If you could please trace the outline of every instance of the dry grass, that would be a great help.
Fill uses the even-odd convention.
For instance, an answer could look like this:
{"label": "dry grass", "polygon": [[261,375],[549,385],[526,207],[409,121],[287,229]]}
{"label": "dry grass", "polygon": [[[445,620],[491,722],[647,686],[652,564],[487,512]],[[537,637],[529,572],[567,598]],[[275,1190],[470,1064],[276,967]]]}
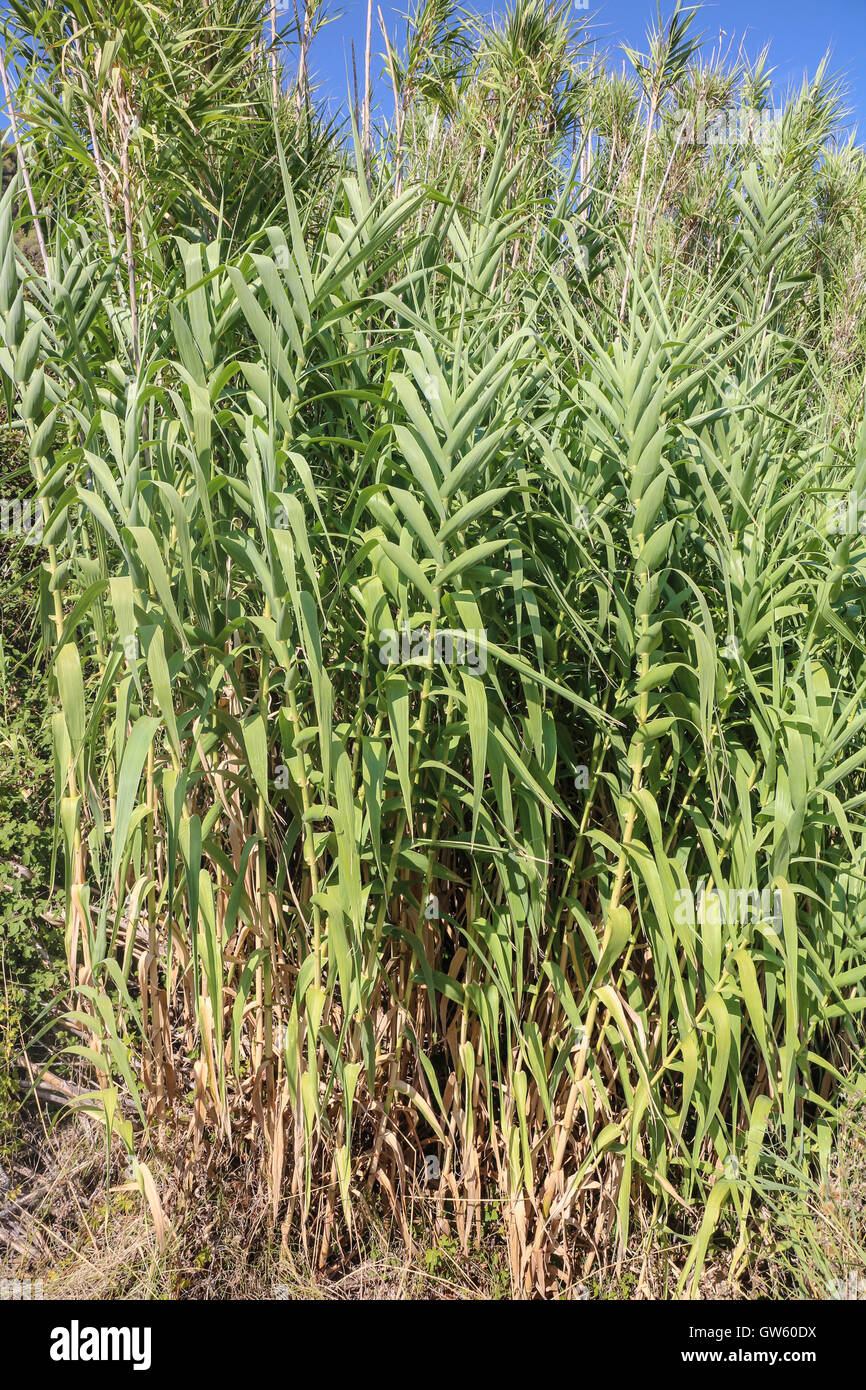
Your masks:
{"label": "dry grass", "polygon": [[[107,1188],[104,1140],[97,1125],[28,1105],[22,1111],[22,1149],[0,1200],[0,1274],[3,1278],[41,1280],[46,1300],[180,1300],[473,1301],[514,1297],[502,1229],[492,1222],[484,1243],[465,1254],[455,1240],[437,1235],[435,1202],[417,1185],[409,1198],[409,1222],[415,1243],[409,1252],[386,1206],[368,1213],[366,1248],[321,1271],[299,1244],[280,1241],[270,1222],[267,1196],[256,1179],[256,1163],[217,1165],[208,1172],[184,1161],[183,1142],[150,1157],[172,1227],[165,1249],[159,1250],[148,1206],[128,1178],[125,1159],[113,1159]],[[866,1168],[861,1105],[850,1110],[829,1160],[830,1186],[794,1191],[760,1211],[762,1252],[733,1282],[729,1281],[730,1247],[706,1263],[696,1295],[701,1300],[866,1298],[863,1236],[866,1225]],[[580,1301],[672,1298],[695,1230],[678,1239],[646,1220],[623,1261],[562,1287],[557,1297]]]}

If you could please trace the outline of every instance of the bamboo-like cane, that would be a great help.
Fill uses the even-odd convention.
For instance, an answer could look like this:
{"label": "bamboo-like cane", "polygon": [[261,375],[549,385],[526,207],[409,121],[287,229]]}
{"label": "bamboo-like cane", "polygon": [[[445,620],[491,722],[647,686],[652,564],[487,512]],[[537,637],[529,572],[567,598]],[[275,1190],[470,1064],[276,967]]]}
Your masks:
{"label": "bamboo-like cane", "polygon": [[6,66],[2,48],[0,48],[0,73],[18,160],[18,166],[21,171],[34,224],[45,276],[49,278],[50,274],[46,247],[39,219],[34,195],[20,137],[17,119],[9,85]]}
{"label": "bamboo-like cane", "polygon": [[134,363],[137,372],[140,365],[139,324],[138,315],[134,253],[133,224],[129,154],[129,138],[130,132],[128,127],[124,134],[121,150],[122,190],[126,245],[126,256]]}
{"label": "bamboo-like cane", "polygon": [[372,19],[372,0],[368,0],[366,22],[364,91],[362,118],[362,146],[365,178],[369,192],[371,161],[371,80],[370,75],[371,55]]}
{"label": "bamboo-like cane", "polygon": [[275,111],[278,106],[279,89],[276,48],[276,22],[277,0],[270,0],[270,15],[271,45],[270,62],[272,86],[272,97]]}
{"label": "bamboo-like cane", "polygon": [[395,168],[395,197],[399,197],[402,189],[403,120],[403,109],[397,82],[396,72],[391,44],[388,37],[381,6],[377,6],[378,18],[386,48],[386,54],[394,99],[395,115],[395,135],[396,145]]}

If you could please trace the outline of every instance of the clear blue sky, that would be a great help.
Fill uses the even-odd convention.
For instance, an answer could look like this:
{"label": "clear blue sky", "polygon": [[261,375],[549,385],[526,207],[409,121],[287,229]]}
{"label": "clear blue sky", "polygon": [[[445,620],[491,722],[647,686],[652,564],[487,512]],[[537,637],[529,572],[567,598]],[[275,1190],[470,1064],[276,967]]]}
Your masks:
{"label": "clear blue sky", "polygon": [[[753,57],[770,41],[770,62],[777,91],[784,91],[789,83],[799,83],[805,73],[812,74],[828,46],[832,49],[831,66],[846,75],[851,89],[852,124],[857,124],[860,143],[866,143],[866,0],[717,0],[704,6],[694,23],[712,45],[723,29],[725,45],[732,39],[735,52],[743,38],[746,52]],[[312,73],[336,112],[347,93],[346,73],[350,70],[350,43],[353,39],[360,66],[362,62],[367,0],[332,0],[329,9],[336,19],[319,35],[312,53]],[[590,33],[615,56],[622,41],[641,48],[648,21],[656,15],[655,0],[590,0],[590,10],[575,15],[588,18]],[[401,16],[408,7],[404,0],[380,2],[391,35],[406,31]],[[374,0],[373,76],[381,70],[383,43],[375,20],[377,0]],[[484,4],[467,0],[467,5],[482,13],[501,13],[506,6],[498,0]],[[662,0],[662,14],[666,17],[673,8],[674,0]],[[377,88],[387,106],[388,94],[380,79]],[[359,65],[358,81],[364,76]]]}

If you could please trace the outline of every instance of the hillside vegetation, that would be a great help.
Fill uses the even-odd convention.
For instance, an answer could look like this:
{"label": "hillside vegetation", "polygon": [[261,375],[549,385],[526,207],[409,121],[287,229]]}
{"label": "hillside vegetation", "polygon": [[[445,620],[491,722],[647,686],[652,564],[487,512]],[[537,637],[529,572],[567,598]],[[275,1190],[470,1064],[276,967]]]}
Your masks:
{"label": "hillside vegetation", "polygon": [[221,1161],[268,1200],[271,1221],[320,1268],[353,1259],[377,1210],[412,1247],[410,1193],[422,1188],[436,1233],[467,1249],[497,1225],[514,1294],[547,1296],[624,1258],[634,1234],[654,1225],[678,1253],[672,1292],[695,1293],[709,1251],[724,1247],[729,1280],[745,1276],[779,1192],[826,1180],[839,1121],[861,1083],[866,964],[866,595],[864,398],[866,161],[844,128],[844,93],[824,62],[799,92],[775,92],[767,54],[755,65],[702,46],[692,10],[659,20],[627,69],[601,56],[566,7],[518,0],[493,24],[427,0],[400,35],[372,36],[389,101],[372,115],[360,51],[357,106],[343,126],[324,115],[312,80],[323,15],[312,6],[271,46],[286,16],[245,0],[13,2],[4,53],[19,157],[0,207],[0,369],[10,435],[30,467],[8,490],[7,529],[37,539],[69,991],[62,1037],[91,1078],[77,1101],[127,1150],[161,1245],[172,1239],[161,1168],[175,1151],[189,1187]]}

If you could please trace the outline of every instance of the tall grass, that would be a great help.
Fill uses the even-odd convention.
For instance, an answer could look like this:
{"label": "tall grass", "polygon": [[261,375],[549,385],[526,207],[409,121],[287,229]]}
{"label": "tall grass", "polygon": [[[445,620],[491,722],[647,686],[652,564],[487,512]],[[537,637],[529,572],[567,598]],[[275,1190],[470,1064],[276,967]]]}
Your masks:
{"label": "tall grass", "polygon": [[[425,7],[393,72],[399,122],[341,145],[290,91],[272,113],[269,56],[241,30],[249,11],[215,4],[204,21],[120,5],[141,27],[95,70],[91,57],[110,26],[87,7],[56,8],[20,61],[21,145],[47,238],[47,274],[15,250],[14,224],[33,221],[18,177],[0,204],[0,373],[43,510],[43,621],[53,680],[58,844],[63,854],[72,1023],[95,1080],[84,1104],[127,1144],[163,1240],[167,1231],[147,1156],[186,1115],[192,1164],[232,1145],[255,1161],[285,1232],[298,1231],[319,1264],[363,1240],[365,1196],[378,1191],[410,1243],[405,1197],[412,1177],[428,1175],[438,1224],[469,1245],[491,1204],[504,1224],[515,1291],[540,1293],[626,1251],[638,1211],[692,1239],[679,1290],[694,1291],[716,1226],[732,1215],[741,1269],[768,1165],[781,1156],[820,1173],[848,1078],[859,1076],[864,1003],[864,543],[858,525],[839,524],[866,491],[862,335],[843,318],[866,211],[862,154],[832,139],[840,95],[824,71],[788,104],[767,145],[690,145],[669,113],[701,98],[736,104],[754,74],[697,66],[689,16],[661,27],[638,66],[644,89],[606,74],[564,14],[529,1],[473,39],[441,8]],[[204,44],[212,83],[189,116],[185,62]],[[80,68],[59,73],[63,18],[78,17]],[[37,30],[33,12],[16,6],[20,35]],[[422,21],[442,39],[434,50],[417,40]]]}

